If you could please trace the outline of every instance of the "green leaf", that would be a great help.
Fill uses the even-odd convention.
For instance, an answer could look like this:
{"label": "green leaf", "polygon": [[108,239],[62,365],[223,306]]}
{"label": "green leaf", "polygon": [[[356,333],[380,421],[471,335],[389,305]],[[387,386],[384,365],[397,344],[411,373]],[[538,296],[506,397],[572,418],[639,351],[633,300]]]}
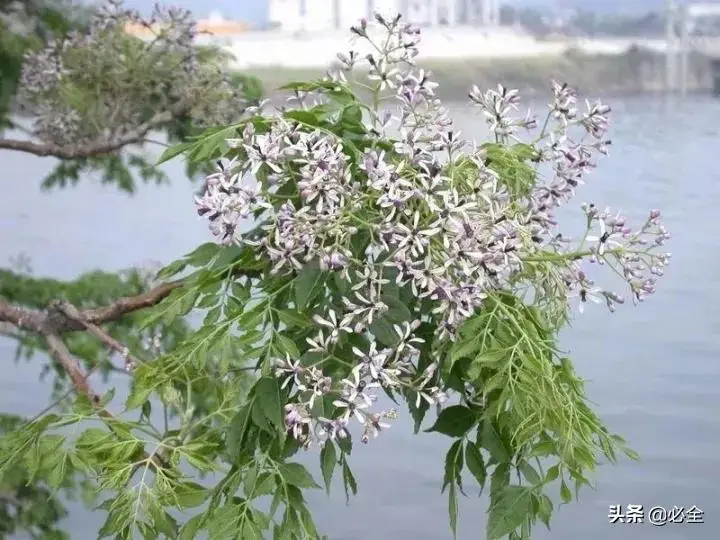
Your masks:
{"label": "green leaf", "polygon": [[349,502],[350,493],[356,496],[357,492],[357,484],[353,474],[345,459],[343,457],[342,461],[343,481],[345,489],[346,497],[346,502]]}
{"label": "green leaf", "polygon": [[283,412],[282,411],[283,404],[280,394],[280,388],[278,380],[273,377],[263,377],[255,384],[253,392],[256,399],[254,407],[259,407],[262,411],[263,415],[279,430],[284,430]]}
{"label": "green leaf", "polygon": [[286,354],[295,359],[299,358],[301,354],[297,346],[294,341],[287,337],[281,334],[276,334],[273,339],[275,340],[276,347],[282,355]]}
{"label": "green leaf", "polygon": [[156,278],[159,280],[164,280],[176,275],[181,272],[186,268],[187,264],[186,260],[176,260],[161,269],[157,274]]}
{"label": "green leaf", "polygon": [[487,165],[497,173],[500,181],[514,197],[522,197],[527,196],[535,183],[537,172],[528,162],[536,153],[530,145],[519,143],[516,147],[497,143],[488,143],[483,146],[487,153]]}
{"label": "green leaf", "polygon": [[526,461],[523,461],[518,464],[518,469],[524,477],[530,484],[535,485],[541,484],[543,480],[538,472]]}
{"label": "green leaf", "polygon": [[125,406],[128,411],[135,409],[143,405],[147,401],[154,390],[154,386],[146,386],[144,380],[137,379],[126,401]]}
{"label": "green leaf", "polygon": [[48,485],[56,490],[61,487],[66,477],[68,461],[68,454],[64,451],[60,451],[61,457],[53,466],[48,477]]}
{"label": "green leaf", "polygon": [[347,455],[351,454],[352,450],[352,439],[350,435],[338,439],[337,442],[338,447],[341,451],[343,453]]}
{"label": "green leaf", "polygon": [[278,317],[282,323],[286,325],[289,328],[306,328],[312,325],[311,319],[304,314],[296,310],[286,309],[284,310],[277,311]]}
{"label": "green leaf", "polygon": [[226,445],[228,453],[233,461],[237,461],[245,449],[246,436],[251,423],[251,414],[252,402],[239,410],[230,422],[226,436]]}
{"label": "green leaf", "polygon": [[332,441],[327,441],[324,445],[320,453],[321,469],[327,493],[330,493],[331,482],[333,473],[337,463],[337,452]]}
{"label": "green leaf", "polygon": [[303,268],[297,277],[294,285],[296,306],[298,310],[305,310],[308,305],[317,295],[323,287],[323,279],[322,272],[319,268],[307,265]]}
{"label": "green leaf", "polygon": [[623,453],[631,460],[635,461],[639,461],[641,459],[639,453],[632,449],[627,447],[623,448],[622,449]]}
{"label": "green leaf", "polygon": [[555,450],[555,445],[553,441],[549,440],[539,442],[533,449],[530,454],[531,457],[543,457],[551,455]]}
{"label": "green leaf", "polygon": [[471,357],[480,349],[482,345],[481,341],[476,338],[478,337],[472,337],[472,338],[460,341],[457,342],[453,347],[451,353],[451,358],[453,362],[465,357]]}
{"label": "green leaf", "polygon": [[388,307],[389,309],[384,316],[390,323],[399,324],[412,320],[412,314],[405,304],[397,298],[389,296],[384,296],[383,301]]}
{"label": "green leaf", "polygon": [[533,489],[520,486],[507,486],[492,497],[488,513],[487,530],[487,540],[498,540],[512,533],[526,521],[533,511]]}
{"label": "green leaf", "polygon": [[550,483],[556,480],[559,476],[559,465],[555,465],[551,466],[547,471],[544,482],[546,483]]}
{"label": "green leaf", "polygon": [[388,347],[394,347],[399,343],[400,337],[394,329],[392,323],[384,317],[377,319],[370,324],[368,329],[380,343]]}
{"label": "green leaf", "polygon": [[193,143],[184,142],[186,143],[177,144],[165,150],[157,161],[156,165],[162,164],[186,152],[189,148],[193,146]]}
{"label": "green leaf", "polygon": [[473,441],[468,441],[465,450],[465,460],[467,467],[478,483],[481,489],[484,487],[487,474],[482,454],[478,446]]}
{"label": "green leaf", "polygon": [[453,485],[451,485],[449,490],[448,499],[448,506],[449,522],[451,530],[453,534],[453,538],[457,538],[458,505],[457,496],[457,488]]}
{"label": "green leaf", "polygon": [[561,501],[566,504],[572,502],[572,494],[564,479],[561,480],[560,493]]}
{"label": "green leaf", "polygon": [[455,405],[442,410],[433,426],[424,431],[429,432],[437,432],[452,437],[462,437],[475,425],[478,420],[477,416],[473,410],[461,405]]}
{"label": "green leaf", "polygon": [[357,104],[352,104],[344,107],[341,117],[341,121],[344,123],[358,124],[362,123],[362,111],[361,107]]}
{"label": "green leaf", "polygon": [[212,242],[208,242],[201,245],[193,251],[185,256],[185,258],[190,265],[197,267],[201,267],[206,265],[213,259],[214,259],[223,247],[223,246]]}
{"label": "green leaf", "polygon": [[186,483],[177,483],[174,496],[177,498],[178,507],[181,509],[193,508],[201,505],[206,500],[210,493],[208,489],[197,483],[188,482]]}
{"label": "green leaf", "polygon": [[540,519],[546,526],[550,531],[550,520],[552,516],[553,508],[553,504],[551,499],[546,495],[541,493],[536,496],[536,499],[538,503],[538,508],[537,513]]}
{"label": "green leaf", "polygon": [[203,521],[206,516],[203,514],[195,516],[185,523],[181,530],[178,540],[194,540],[198,537],[198,533],[201,529],[201,526]]}
{"label": "green leaf", "polygon": [[308,110],[293,110],[285,113],[285,117],[289,119],[294,120],[303,124],[310,126],[317,127],[321,127],[325,124],[319,119],[317,115],[312,112]]}
{"label": "green leaf", "polygon": [[278,466],[278,472],[285,483],[303,489],[313,488],[314,489],[319,489],[312,476],[304,466],[298,463],[291,462],[287,463],[283,463]]}
{"label": "green leaf", "polygon": [[155,530],[166,536],[168,538],[174,538],[177,534],[177,524],[174,519],[169,513],[162,509],[160,505],[150,498],[147,505],[147,511],[152,517]]}
{"label": "green leaf", "polygon": [[479,439],[478,443],[483,447],[487,449],[493,461],[500,463],[506,462],[510,460],[510,453],[505,442],[498,431],[495,423],[488,419],[483,422],[479,435]]}
{"label": "green leaf", "polygon": [[113,400],[116,392],[114,387],[105,392],[102,396],[98,404],[99,409],[100,408],[104,408]]}
{"label": "green leaf", "polygon": [[321,91],[327,96],[337,103],[344,104],[352,103],[357,101],[356,97],[346,84],[333,81],[316,80],[314,81],[292,82],[280,87],[280,90],[297,90],[307,92]]}
{"label": "green leaf", "polygon": [[456,484],[460,485],[463,465],[463,439],[459,439],[453,443],[446,454],[445,463],[443,484],[441,489],[442,493],[448,486],[452,487]]}

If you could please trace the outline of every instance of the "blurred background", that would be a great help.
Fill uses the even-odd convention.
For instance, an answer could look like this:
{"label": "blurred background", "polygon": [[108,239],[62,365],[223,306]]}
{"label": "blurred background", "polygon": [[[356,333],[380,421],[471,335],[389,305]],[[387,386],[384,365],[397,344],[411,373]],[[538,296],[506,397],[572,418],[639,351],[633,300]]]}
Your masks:
{"label": "blurred background", "polygon": [[[678,2],[658,0],[368,0],[184,0],[170,3],[191,9],[205,33],[197,39],[223,46],[234,55],[233,68],[259,76],[269,93],[283,82],[322,73],[337,53],[350,47],[347,27],[373,10],[399,10],[424,29],[419,63],[432,69],[459,128],[471,139],[485,136],[484,120],[470,113],[464,99],[469,87],[502,84],[522,89],[532,109],[543,114],[549,79],[556,78],[577,87],[588,98],[600,97],[613,108],[612,149],[560,217],[565,234],[582,231],[581,201],[614,208],[637,222],[652,208],[660,208],[673,239],[667,244],[674,257],[654,296],[641,306],[624,305],[613,315],[599,305],[577,316],[563,340],[602,418],[640,453],[642,460],[599,468],[595,489],[581,493],[581,501],[559,509],[550,532],[537,528],[537,539],[714,539],[720,537],[720,287],[714,277],[720,269],[720,229],[715,196],[720,204],[720,96],[720,2]],[[40,183],[57,164],[54,160],[0,149],[0,259],[4,263],[24,257],[35,275],[68,280],[91,269],[116,270],[151,260],[167,263],[211,238],[204,222],[195,217],[192,198],[198,187],[187,180],[181,161],[163,167],[172,181],[165,185],[141,185],[133,197],[103,185],[91,175],[72,189],[41,193]],[[339,491],[329,499],[319,492],[312,501],[321,529],[332,540],[390,539],[431,540],[450,538],[445,497],[439,493],[448,441],[438,434],[413,435],[410,419],[401,419],[388,435],[353,453],[360,494],[347,506]],[[14,342],[0,337],[0,410],[33,416],[47,404],[51,389],[39,379],[42,364],[34,359],[13,364]],[[674,523],[659,527],[648,524],[608,523],[609,506],[631,504],[702,509],[705,523]],[[69,502],[70,515],[61,523],[73,540],[92,540],[105,517]],[[459,539],[484,538],[485,496],[477,499],[469,488],[470,498],[462,500]],[[149,1],[131,0],[127,4],[147,12]],[[128,26],[126,31],[143,38],[143,28]],[[316,467],[316,455],[306,457]]]}

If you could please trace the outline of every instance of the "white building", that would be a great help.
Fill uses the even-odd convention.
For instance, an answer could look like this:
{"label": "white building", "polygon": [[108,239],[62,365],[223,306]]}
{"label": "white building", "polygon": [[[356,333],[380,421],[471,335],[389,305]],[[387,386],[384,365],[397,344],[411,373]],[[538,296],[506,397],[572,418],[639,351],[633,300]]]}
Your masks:
{"label": "white building", "polygon": [[269,0],[269,22],[287,31],[307,31],[312,32],[335,29],[346,29],[355,24],[363,17],[370,19],[375,11],[382,13],[400,13],[410,22],[424,26],[455,25],[460,23],[487,26],[499,26],[499,0]]}

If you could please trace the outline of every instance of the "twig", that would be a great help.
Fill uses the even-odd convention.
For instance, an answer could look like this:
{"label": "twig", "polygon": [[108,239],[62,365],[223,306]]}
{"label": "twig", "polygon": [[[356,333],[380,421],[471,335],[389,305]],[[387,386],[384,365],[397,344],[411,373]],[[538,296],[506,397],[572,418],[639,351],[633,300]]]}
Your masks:
{"label": "twig", "polygon": [[7,337],[13,339],[19,339],[23,336],[17,329],[14,325],[4,322],[0,324],[0,336]]}
{"label": "twig", "polygon": [[[71,385],[71,387],[46,407],[35,415],[29,420],[28,419],[27,424],[31,424],[41,418],[52,410],[66,399],[73,393],[75,392],[75,387]],[[94,373],[98,366],[95,366],[85,374],[85,380],[89,379]]]}
{"label": "twig", "polygon": [[57,302],[53,307],[58,309],[70,319],[80,323],[92,335],[108,347],[121,355],[125,363],[125,368],[128,372],[134,367],[138,365],[141,361],[130,353],[128,348],[115,339],[107,332],[98,326],[87,321],[79,310],[67,302]]}

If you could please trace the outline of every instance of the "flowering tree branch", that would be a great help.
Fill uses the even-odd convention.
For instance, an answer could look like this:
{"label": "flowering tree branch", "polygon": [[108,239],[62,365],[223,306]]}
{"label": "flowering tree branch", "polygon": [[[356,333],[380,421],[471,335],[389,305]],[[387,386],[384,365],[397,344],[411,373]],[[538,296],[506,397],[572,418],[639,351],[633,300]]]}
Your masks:
{"label": "flowering tree branch", "polygon": [[93,143],[74,144],[72,143],[60,144],[49,142],[42,142],[5,138],[0,138],[0,149],[16,151],[32,154],[41,157],[54,157],[60,159],[70,159],[96,157],[117,152],[130,145],[143,143],[150,132],[184,114],[190,110],[190,106],[186,103],[181,103],[169,109],[154,115],[150,120],[131,130],[117,137],[106,140],[99,139]]}
{"label": "flowering tree branch", "polygon": [[[198,31],[196,23],[187,10],[156,6],[150,18],[146,19],[137,11],[125,8],[119,0],[110,0],[96,10],[80,31],[68,33],[46,43],[44,48],[25,55],[12,105],[32,120],[30,139],[0,138],[0,149],[22,152],[42,157],[52,157],[77,162],[61,164],[47,180],[51,186],[77,174],[77,168],[105,168],[112,177],[128,176],[120,168],[135,167],[144,178],[157,175],[154,165],[137,156],[125,156],[128,164],[119,165],[120,151],[129,146],[148,142],[152,131],[163,129],[171,142],[182,140],[195,130],[232,121],[245,109],[250,99],[245,93],[249,82],[232,79],[226,69],[226,55],[218,50],[197,47],[194,41]],[[126,32],[127,25],[140,25],[155,34],[146,42]]]}
{"label": "flowering tree branch", "polygon": [[[407,409],[418,433],[428,412],[437,417],[425,431],[445,435],[452,441],[444,462],[443,489],[448,495],[450,526],[456,533],[459,496],[465,494],[464,469],[472,474],[480,490],[491,485],[487,539],[526,537],[537,522],[549,524],[554,506],[546,488],[559,484],[561,501],[568,503],[600,462],[634,455],[592,410],[570,360],[561,352],[557,337],[571,316],[570,304],[604,303],[613,312],[625,297],[592,281],[604,269],[614,273],[635,303],[651,295],[671,256],[661,250],[669,236],[656,209],[634,228],[622,215],[589,204],[581,206],[586,225],[577,239],[565,235],[554,216],[574,195],[608,147],[609,107],[596,101],[580,111],[575,92],[565,84],[553,83],[550,112],[539,124],[533,114],[519,114],[519,91],[506,88],[470,91],[470,103],[486,122],[492,137],[482,145],[464,139],[437,94],[431,74],[415,66],[421,30],[400,20],[377,15],[375,29],[365,20],[351,30],[372,52],[365,56],[349,50],[323,80],[294,83],[293,107],[245,107],[240,122],[212,122],[229,125],[167,153],[187,152],[190,163],[218,163],[194,203],[219,243],[207,243],[159,272],[157,280],[184,275],[181,290],[152,310],[179,282],[87,310],[81,293],[62,303],[46,296],[30,310],[18,307],[21,294],[0,303],[0,320],[44,337],[50,352],[93,407],[81,403],[72,414],[46,414],[0,442],[0,473],[38,453],[49,470],[62,471],[64,456],[92,471],[98,490],[111,496],[100,506],[109,513],[100,536],[153,536],[265,538],[267,532],[293,540],[320,537],[304,499],[305,490],[319,487],[305,465],[290,459],[302,448],[317,448],[326,489],[340,473],[347,497],[358,489],[348,461],[357,441],[367,444],[390,427],[401,411],[380,408],[382,392]],[[114,94],[125,81],[101,81],[109,90],[91,122],[59,105],[34,126],[37,139],[62,146],[92,144],[111,121],[133,127],[179,98],[170,89],[210,89],[216,80],[181,59],[193,27],[173,14],[165,41],[189,71],[149,63],[134,70],[153,76],[146,92]],[[118,340],[123,315],[148,307],[142,327],[152,329],[153,360],[136,367],[122,413],[112,418],[104,408],[113,396],[96,397],[74,353],[82,349],[70,340],[86,337],[124,355],[136,326]],[[89,57],[112,67],[123,61],[100,46],[115,39],[132,49],[145,47],[97,23],[86,36],[73,36],[58,69],[54,49],[34,56],[23,73],[28,101],[66,97],[69,71],[74,88],[93,89],[98,82],[79,67]],[[167,336],[168,329],[191,313],[202,314],[202,325]],[[108,429],[87,428],[77,437],[65,437],[66,425],[95,422],[100,414]],[[188,481],[209,472],[226,475],[211,487]],[[172,515],[203,505],[203,510],[180,526]],[[249,365],[260,373],[250,384],[240,372]],[[354,91],[359,87],[372,91],[367,103]],[[190,116],[203,119],[204,111],[195,105]],[[163,425],[153,422],[160,404]],[[114,321],[112,337],[101,325]]]}

